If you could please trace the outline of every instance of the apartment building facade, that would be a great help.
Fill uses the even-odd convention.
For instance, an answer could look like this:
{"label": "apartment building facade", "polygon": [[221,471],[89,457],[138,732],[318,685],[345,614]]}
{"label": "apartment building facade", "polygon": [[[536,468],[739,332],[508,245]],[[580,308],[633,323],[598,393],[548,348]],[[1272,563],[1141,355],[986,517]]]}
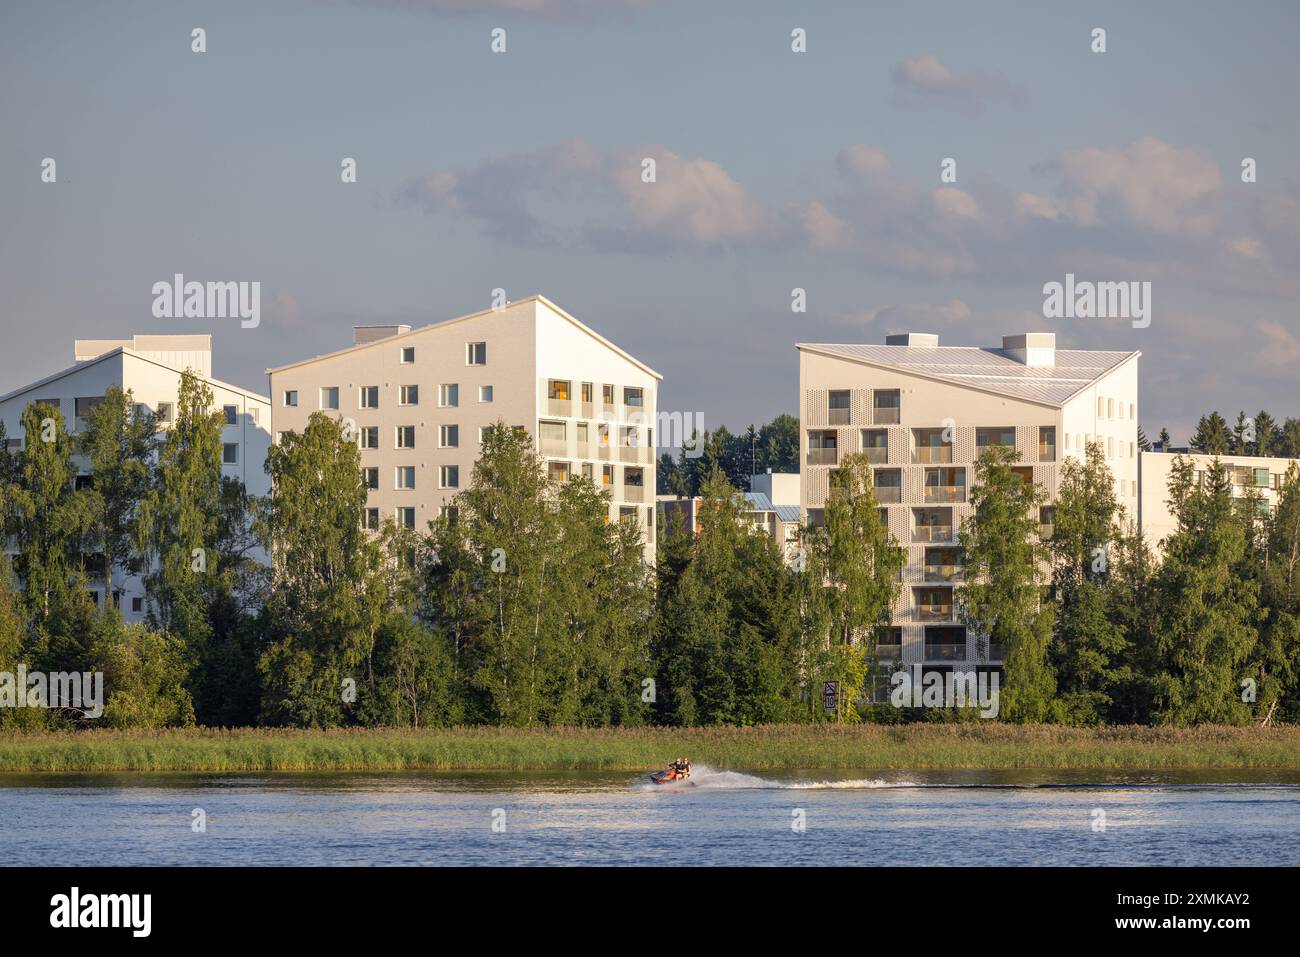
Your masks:
{"label": "apartment building facade", "polygon": [[[4,423],[9,451],[21,450],[24,438],[21,422],[24,410],[32,401],[57,406],[64,418],[65,429],[75,436],[84,430],[86,418],[101,401],[113,384],[131,393],[134,402],[156,414],[160,431],[164,433],[175,419],[182,373],[192,369],[206,384],[213,394],[213,409],[224,412],[222,475],[242,481],[251,494],[260,496],[269,493],[269,480],[263,469],[271,438],[271,408],[269,398],[212,377],[211,335],[137,335],[127,340],[75,340],[73,365],[0,397],[0,418]],[[116,602],[126,620],[141,620],[146,612],[145,590],[141,578],[118,568],[112,577]],[[79,484],[94,483],[88,467],[80,456],[74,456]],[[102,581],[90,581],[88,586],[98,604],[104,600]]]}
{"label": "apartment building facade", "polygon": [[1082,457],[1089,441],[1100,443],[1115,478],[1118,501],[1133,521],[1138,508],[1138,352],[1057,350],[1054,334],[1034,333],[1004,337],[1001,348],[940,346],[936,335],[910,333],[888,336],[885,345],[797,343],[800,359],[801,466],[800,505],[805,522],[819,523],[830,490],[832,474],[846,454],[865,453],[872,468],[875,493],[891,536],[908,551],[900,595],[893,611],[893,627],[878,639],[879,657],[943,671],[955,667],[996,667],[1003,651],[994,645],[986,661],[977,661],[977,643],[961,623],[955,592],[964,577],[957,533],[973,512],[969,495],[976,459],[988,446],[1007,445],[1019,452],[1019,474],[1045,489],[1047,500],[1038,517],[1042,535],[1050,535],[1062,463],[1068,456]]}
{"label": "apartment building facade", "polygon": [[661,376],[541,295],[414,330],[406,326],[356,327],[353,345],[330,354],[269,369],[274,435],[303,430],[312,412],[323,411],[354,428],[360,445],[363,474],[369,493],[363,522],[376,530],[386,518],[418,530],[443,513],[455,517],[455,494],[469,485],[485,428],[498,421],[527,430],[554,481],[582,474],[611,493],[610,519],[635,521],[644,536],[647,561],[654,561],[656,400]]}
{"label": "apartment building facade", "polygon": [[1201,484],[1216,461],[1227,471],[1234,497],[1241,499],[1254,498],[1260,517],[1268,517],[1276,508],[1281,489],[1289,468],[1293,465],[1300,466],[1300,459],[1225,454],[1221,456],[1163,450],[1139,453],[1139,476],[1140,496],[1138,509],[1139,527],[1145,540],[1157,557],[1163,557],[1163,541],[1177,529],[1177,521],[1169,506],[1168,484],[1176,461],[1182,457],[1191,463],[1196,481]]}

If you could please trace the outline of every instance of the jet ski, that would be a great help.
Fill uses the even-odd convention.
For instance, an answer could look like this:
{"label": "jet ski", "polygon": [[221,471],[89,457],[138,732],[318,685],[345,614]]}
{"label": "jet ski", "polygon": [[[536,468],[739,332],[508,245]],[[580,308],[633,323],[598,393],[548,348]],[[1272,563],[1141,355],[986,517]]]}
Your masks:
{"label": "jet ski", "polygon": [[688,761],[670,763],[664,770],[655,772],[650,775],[652,782],[659,785],[690,779],[690,766]]}

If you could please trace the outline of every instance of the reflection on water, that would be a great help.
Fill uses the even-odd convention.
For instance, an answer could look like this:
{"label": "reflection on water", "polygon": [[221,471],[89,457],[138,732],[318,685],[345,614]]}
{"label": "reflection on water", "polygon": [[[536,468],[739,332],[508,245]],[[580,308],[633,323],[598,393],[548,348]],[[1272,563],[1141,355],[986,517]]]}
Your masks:
{"label": "reflection on water", "polygon": [[[816,771],[750,774],[697,767],[691,782],[660,787],[628,773],[407,773],[363,774],[0,776],[0,859],[3,863],[250,865],[674,864],[1175,865],[1300,864],[1300,774],[1292,772],[871,772]],[[193,809],[206,812],[207,832],[191,831]],[[790,827],[799,809],[806,826],[802,833]]]}

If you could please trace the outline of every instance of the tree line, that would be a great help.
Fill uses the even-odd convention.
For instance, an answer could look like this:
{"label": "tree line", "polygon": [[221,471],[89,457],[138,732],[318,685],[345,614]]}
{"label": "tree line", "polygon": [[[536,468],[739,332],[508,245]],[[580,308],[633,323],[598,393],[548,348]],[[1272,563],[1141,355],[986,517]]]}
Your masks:
{"label": "tree line", "polygon": [[[256,499],[220,472],[221,417],[203,381],[186,374],[172,424],[164,431],[128,394],[112,388],[75,438],[65,432],[58,408],[30,404],[22,416],[23,444],[0,460],[0,516],[15,559],[0,571],[0,670],[103,671],[108,691],[102,722],[111,726],[240,725],[338,726],[748,724],[767,722],[973,720],[971,710],[895,709],[882,694],[899,664],[875,654],[901,589],[906,553],[884,526],[865,455],[847,455],[833,476],[831,495],[793,557],[750,524],[737,482],[717,458],[698,476],[699,528],[656,522],[657,562],[644,563],[642,530],[633,520],[610,521],[607,493],[585,478],[552,483],[528,433],[499,423],[488,430],[471,480],[448,511],[419,528],[363,528],[366,493],[357,443],[340,421],[318,412],[301,433],[286,433],[267,456],[274,495]],[[959,531],[965,575],[957,587],[958,607],[984,661],[992,645],[1002,650],[1001,719],[1020,722],[1196,724],[1300,719],[1300,470],[1291,468],[1268,515],[1250,498],[1234,498],[1231,477],[1219,466],[1198,475],[1186,460],[1175,463],[1168,492],[1177,523],[1159,562],[1119,506],[1103,453],[1091,445],[1084,460],[1066,459],[1050,536],[1039,527],[1043,490],[1019,477],[1015,450],[992,446],[978,460],[971,490],[972,516]],[[97,606],[87,593],[93,580],[111,594],[114,568],[143,576],[148,591],[143,623],[127,624],[111,600]],[[87,723],[69,711],[4,708],[0,724],[37,727]],[[833,680],[839,692],[833,712],[824,708],[822,688]],[[92,482],[77,482],[77,456],[94,472]]]}
{"label": "tree line", "polygon": [[694,432],[679,451],[676,460],[667,451],[660,456],[657,467],[657,493],[694,498],[715,470],[720,471],[735,488],[748,492],[749,476],[770,471],[775,473],[799,471],[800,437],[798,418],[783,413],[758,429],[752,424],[741,434],[733,434],[724,425],[713,431]]}

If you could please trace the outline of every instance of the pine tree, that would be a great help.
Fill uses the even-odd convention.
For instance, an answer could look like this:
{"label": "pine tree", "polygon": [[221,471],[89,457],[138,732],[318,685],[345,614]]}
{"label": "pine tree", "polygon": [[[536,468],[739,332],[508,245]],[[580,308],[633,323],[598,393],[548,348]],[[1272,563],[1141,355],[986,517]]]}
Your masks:
{"label": "pine tree", "polygon": [[1202,416],[1190,441],[1190,446],[1193,451],[1201,454],[1218,455],[1227,454],[1232,438],[1226,422],[1216,410],[1208,416]]}
{"label": "pine tree", "polygon": [[1257,682],[1255,716],[1265,723],[1271,723],[1276,716],[1288,722],[1300,719],[1300,467],[1293,463],[1288,469],[1279,494],[1277,505],[1269,522],[1261,578],[1260,601],[1263,619],[1251,669]]}

